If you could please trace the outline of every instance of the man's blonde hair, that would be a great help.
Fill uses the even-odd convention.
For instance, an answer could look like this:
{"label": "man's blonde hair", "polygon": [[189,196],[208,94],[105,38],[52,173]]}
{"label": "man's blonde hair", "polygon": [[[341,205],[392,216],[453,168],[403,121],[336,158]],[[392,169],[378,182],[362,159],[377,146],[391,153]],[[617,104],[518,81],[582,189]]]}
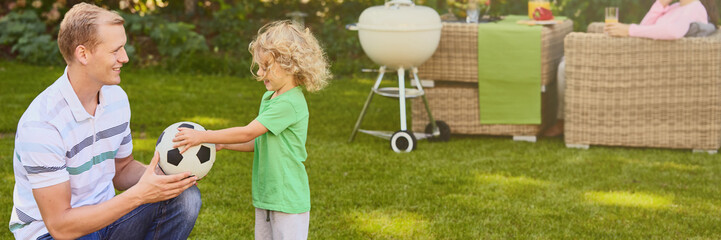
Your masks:
{"label": "man's blonde hair", "polygon": [[[78,3],[71,8],[65,15],[61,23],[57,42],[61,53],[68,64],[74,59],[74,52],[76,47],[83,44],[91,53],[99,43],[98,26],[102,24],[108,24],[112,25],[119,24],[124,24],[124,20],[119,14],[88,3]],[[99,21],[106,15],[109,16],[109,20],[104,23]]]}
{"label": "man's blonde hair", "polygon": [[328,63],[324,52],[316,39],[307,28],[303,31],[291,22],[286,20],[273,22],[264,26],[258,31],[258,35],[254,41],[250,43],[249,50],[253,56],[254,60],[251,66],[251,72],[252,72],[260,54],[271,56],[273,64],[278,64],[281,69],[294,76],[297,84],[303,86],[307,91],[314,92],[320,90],[326,86],[331,75],[328,69]]}

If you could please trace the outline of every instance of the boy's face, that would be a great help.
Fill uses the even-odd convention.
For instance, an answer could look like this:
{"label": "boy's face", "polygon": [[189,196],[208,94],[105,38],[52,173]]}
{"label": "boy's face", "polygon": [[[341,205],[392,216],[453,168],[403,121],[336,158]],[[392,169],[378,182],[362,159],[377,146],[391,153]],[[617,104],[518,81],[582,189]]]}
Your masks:
{"label": "boy's face", "polygon": [[99,44],[91,51],[87,53],[88,60],[87,67],[89,76],[96,82],[102,85],[116,85],[120,83],[120,68],[129,61],[127,54],[124,48],[127,40],[123,25],[119,24],[102,24],[98,26]]}
{"label": "boy's face", "polygon": [[257,53],[256,63],[260,66],[256,74],[260,77],[259,81],[263,81],[265,86],[268,91],[274,91],[282,93],[296,86],[295,82],[292,75],[290,75],[277,64],[273,60],[270,54],[262,53]]}

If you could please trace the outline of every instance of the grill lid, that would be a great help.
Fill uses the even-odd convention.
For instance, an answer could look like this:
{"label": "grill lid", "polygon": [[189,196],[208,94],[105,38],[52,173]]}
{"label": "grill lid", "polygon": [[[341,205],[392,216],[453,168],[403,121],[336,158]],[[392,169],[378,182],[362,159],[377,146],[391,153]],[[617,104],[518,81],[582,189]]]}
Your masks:
{"label": "grill lid", "polygon": [[410,0],[394,0],[386,2],[384,6],[374,6],[366,9],[361,13],[357,26],[359,30],[384,31],[416,31],[439,30],[442,26],[440,18],[437,12],[430,7],[414,5]]}

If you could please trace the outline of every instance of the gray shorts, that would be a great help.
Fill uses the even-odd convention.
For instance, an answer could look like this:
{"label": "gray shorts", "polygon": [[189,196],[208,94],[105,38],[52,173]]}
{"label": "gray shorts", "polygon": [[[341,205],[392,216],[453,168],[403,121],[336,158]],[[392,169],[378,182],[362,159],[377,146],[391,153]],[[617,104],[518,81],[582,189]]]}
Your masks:
{"label": "gray shorts", "polygon": [[255,240],[306,240],[308,235],[309,223],[309,212],[297,214],[292,214],[255,208]]}

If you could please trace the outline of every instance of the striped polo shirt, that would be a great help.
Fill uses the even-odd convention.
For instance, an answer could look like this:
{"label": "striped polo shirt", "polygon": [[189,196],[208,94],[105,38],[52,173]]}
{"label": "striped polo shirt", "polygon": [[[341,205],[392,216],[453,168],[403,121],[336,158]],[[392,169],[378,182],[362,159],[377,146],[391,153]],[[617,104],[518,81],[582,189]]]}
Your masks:
{"label": "striped polo shirt", "polygon": [[15,180],[13,196],[13,206],[9,227],[17,239],[34,239],[48,232],[44,224],[37,205],[33,196],[32,189],[42,188],[69,181],[71,190],[71,204],[72,208],[101,203],[114,197],[115,193],[112,181],[115,174],[115,159],[130,156],[132,149],[132,142],[129,125],[131,115],[127,95],[119,86],[103,86],[100,91],[99,102],[94,116],[90,115],[81,104],[68,79],[66,67],[64,74],[35,98],[20,119],[17,128],[13,161]]}

